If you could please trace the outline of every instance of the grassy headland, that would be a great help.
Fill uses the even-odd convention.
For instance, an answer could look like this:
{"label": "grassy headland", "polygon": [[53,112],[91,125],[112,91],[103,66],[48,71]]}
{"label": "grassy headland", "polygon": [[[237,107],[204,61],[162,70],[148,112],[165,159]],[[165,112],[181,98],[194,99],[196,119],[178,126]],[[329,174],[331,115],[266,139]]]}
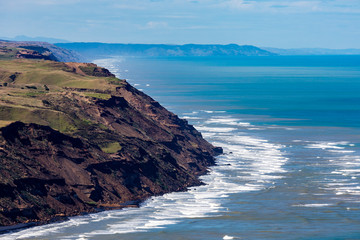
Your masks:
{"label": "grassy headland", "polygon": [[90,63],[60,62],[47,60],[54,56],[42,46],[28,46],[21,48],[14,44],[1,43],[0,48],[0,226],[7,226],[20,223],[37,222],[43,223],[60,216],[69,216],[111,208],[120,208],[131,202],[138,202],[151,196],[173,191],[179,191],[200,183],[197,176],[206,172],[208,166],[215,163],[213,156],[221,151],[204,140],[199,132],[186,122],[164,108],[150,97],[134,88],[125,81],[118,79],[107,70]]}
{"label": "grassy headland", "polygon": [[125,82],[117,78],[105,69],[99,67],[94,64],[78,63],[67,63],[44,60],[26,59],[17,59],[15,54],[23,49],[19,48],[2,48],[0,52],[0,127],[4,126],[12,122],[18,121],[48,125],[57,130],[67,132],[76,129],[76,124],[64,112],[55,110],[47,104],[49,98],[53,100],[60,99],[67,94],[73,94],[88,98],[109,99],[116,89]]}

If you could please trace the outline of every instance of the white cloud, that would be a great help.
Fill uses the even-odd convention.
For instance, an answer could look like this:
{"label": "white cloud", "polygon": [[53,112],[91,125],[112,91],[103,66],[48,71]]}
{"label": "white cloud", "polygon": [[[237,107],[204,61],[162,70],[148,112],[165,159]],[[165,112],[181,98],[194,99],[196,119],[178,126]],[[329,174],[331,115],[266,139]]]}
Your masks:
{"label": "white cloud", "polygon": [[287,11],[291,10],[302,11],[312,11],[312,9],[317,8],[320,2],[318,1],[265,1],[258,1],[238,0],[229,0],[221,3],[222,7],[227,7],[233,9],[251,11]]}
{"label": "white cloud", "polygon": [[148,29],[160,28],[164,28],[168,27],[168,24],[165,22],[149,21],[148,23],[147,21],[145,28]]}
{"label": "white cloud", "polygon": [[292,0],[294,1],[286,0],[273,0],[267,1],[245,0],[227,0],[219,2],[218,6],[238,10],[248,11],[265,12],[325,12],[341,12],[345,13],[349,12],[360,12],[360,1],[350,0],[334,0],[330,1],[326,0]]}
{"label": "white cloud", "polygon": [[59,5],[74,5],[80,2],[86,2],[86,0],[31,0],[33,1],[25,0],[17,0],[5,1],[0,0],[0,6],[5,9],[9,11],[23,9],[35,9],[38,7],[56,6]]}
{"label": "white cloud", "polygon": [[195,16],[191,15],[159,15],[158,17],[162,18],[175,19],[192,19],[196,18]]}
{"label": "white cloud", "polygon": [[113,7],[116,8],[126,10],[144,10],[145,8],[145,6],[140,4],[141,5],[133,4],[114,4]]}

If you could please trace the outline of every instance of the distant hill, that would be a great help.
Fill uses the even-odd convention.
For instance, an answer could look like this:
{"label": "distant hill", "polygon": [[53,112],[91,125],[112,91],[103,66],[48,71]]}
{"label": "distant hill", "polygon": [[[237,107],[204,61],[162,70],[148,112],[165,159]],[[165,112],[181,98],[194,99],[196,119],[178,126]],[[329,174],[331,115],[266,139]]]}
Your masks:
{"label": "distant hill", "polygon": [[[58,47],[52,44],[45,42],[23,41],[6,41],[0,40],[0,50],[5,47],[6,48],[17,48],[26,49],[31,51],[35,51],[36,54],[45,55],[50,54],[47,59],[39,56],[39,58],[40,58],[48,60],[54,60],[68,62],[78,62],[82,60],[82,56],[72,51]],[[25,58],[27,57],[23,53],[21,58]],[[13,54],[18,54],[18,52],[14,50]],[[32,58],[34,58],[35,54],[31,53]],[[0,58],[1,60],[1,56],[0,54]]]}
{"label": "distant hill", "polygon": [[53,38],[45,37],[31,37],[23,35],[20,35],[13,38],[1,37],[0,38],[0,39],[4,40],[13,41],[33,41],[40,42],[57,43],[69,43],[69,41],[62,39]]}
{"label": "distant hill", "polygon": [[276,48],[264,47],[263,49],[273,53],[275,53],[279,55],[360,55],[360,49],[336,49],[316,48],[300,48],[286,49]]}
{"label": "distant hill", "polygon": [[241,46],[236,44],[222,45],[208,45],[192,44],[178,45],[156,44],[117,44],[95,43],[58,43],[57,46],[78,52],[87,58],[92,59],[106,55],[113,54],[111,55],[134,56],[260,56],[277,55],[270,52],[251,45],[245,45]]}

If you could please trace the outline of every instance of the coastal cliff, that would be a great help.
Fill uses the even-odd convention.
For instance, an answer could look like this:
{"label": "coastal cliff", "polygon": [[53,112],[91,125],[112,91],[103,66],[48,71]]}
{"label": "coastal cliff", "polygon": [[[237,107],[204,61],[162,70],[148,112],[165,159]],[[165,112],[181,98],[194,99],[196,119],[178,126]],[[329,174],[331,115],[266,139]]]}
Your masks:
{"label": "coastal cliff", "polygon": [[[2,46],[0,55],[0,226],[7,226],[21,223],[36,222],[43,223],[57,218],[133,205],[149,197],[175,191],[185,191],[187,187],[202,184],[197,177],[207,172],[207,167],[214,164],[214,156],[222,152],[222,148],[217,148],[208,143],[195,128],[165,109],[157,102],[125,81],[117,78],[107,70],[90,63],[69,63],[50,61],[46,57],[53,56],[51,52],[41,53],[34,48],[25,50],[6,46]],[[24,58],[12,51],[32,54],[34,59]]]}

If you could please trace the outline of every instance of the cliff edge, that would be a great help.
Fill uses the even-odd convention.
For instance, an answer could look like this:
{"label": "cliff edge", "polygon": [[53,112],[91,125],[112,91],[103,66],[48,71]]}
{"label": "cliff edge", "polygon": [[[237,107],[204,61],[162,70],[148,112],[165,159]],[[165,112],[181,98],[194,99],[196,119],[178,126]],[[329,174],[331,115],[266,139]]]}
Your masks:
{"label": "cliff edge", "polygon": [[[42,223],[58,217],[70,216],[107,209],[119,208],[133,204],[152,196],[174,191],[183,191],[190,186],[202,184],[196,176],[206,173],[208,166],[214,164],[214,156],[222,152],[221,148],[216,148],[203,139],[200,133],[192,126],[164,108],[157,102],[125,81],[117,78],[107,70],[94,64],[57,62],[43,59],[29,59],[13,57],[8,59],[0,59],[0,226],[8,226],[21,223],[36,222]],[[2,50],[6,52],[3,45]]]}

